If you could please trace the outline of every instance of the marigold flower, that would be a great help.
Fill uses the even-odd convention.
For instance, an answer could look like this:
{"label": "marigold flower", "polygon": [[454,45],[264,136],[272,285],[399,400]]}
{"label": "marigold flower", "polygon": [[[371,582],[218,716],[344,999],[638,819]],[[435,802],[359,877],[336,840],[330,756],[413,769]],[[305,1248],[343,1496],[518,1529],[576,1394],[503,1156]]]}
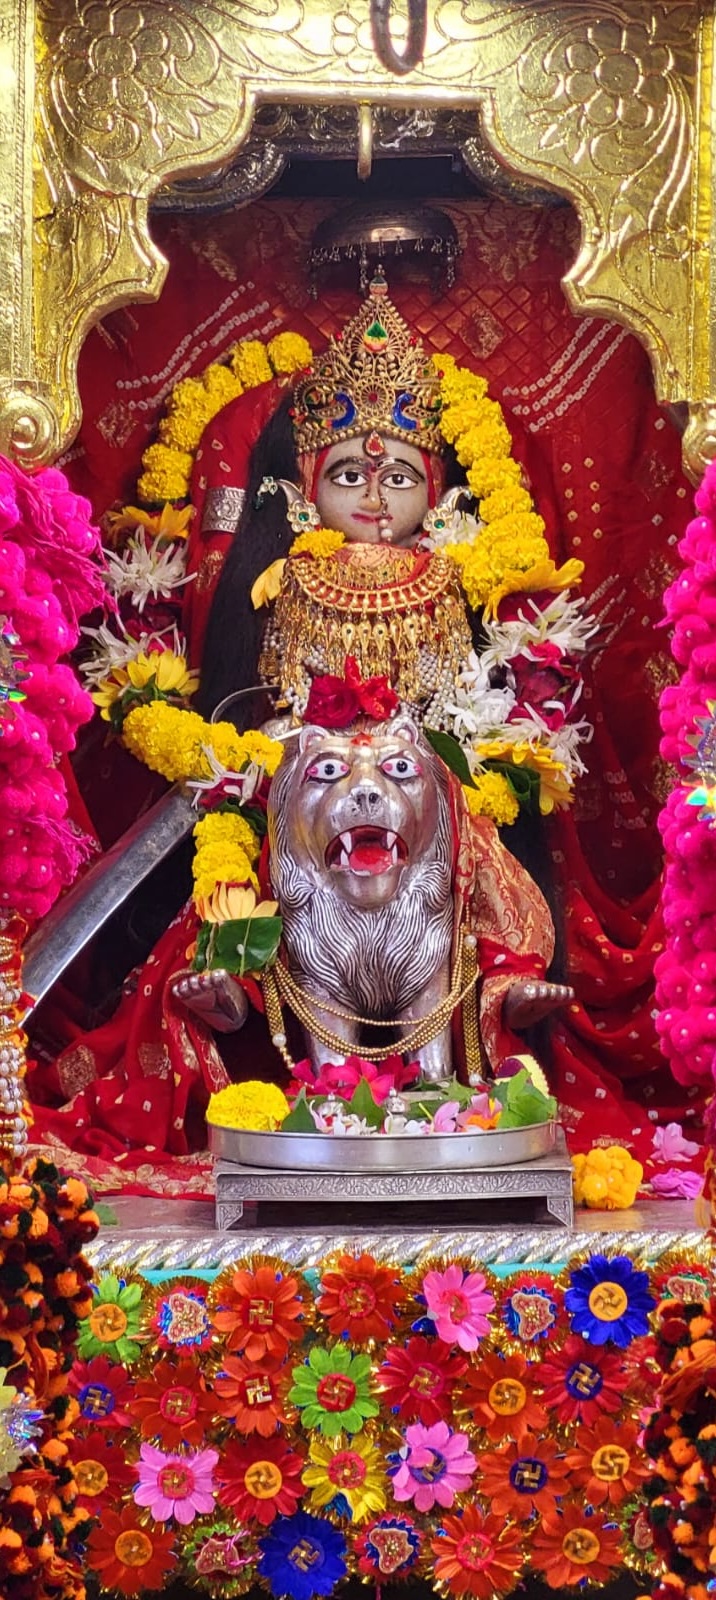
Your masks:
{"label": "marigold flower", "polygon": [[475,776],[473,786],[463,785],[463,791],[467,805],[471,815],[488,817],[498,825],[512,825],[519,814],[519,802],[514,790],[505,775],[499,772],[486,771]]}
{"label": "marigold flower", "polygon": [[279,1086],[259,1081],[249,1081],[230,1085],[211,1095],[207,1111],[207,1119],[212,1125],[256,1131],[272,1131],[280,1127],[290,1110],[289,1103]]}
{"label": "marigold flower", "polygon": [[267,345],[267,354],[274,372],[278,374],[288,374],[305,369],[311,365],[313,358],[312,346],[302,335],[287,331],[274,336]]}

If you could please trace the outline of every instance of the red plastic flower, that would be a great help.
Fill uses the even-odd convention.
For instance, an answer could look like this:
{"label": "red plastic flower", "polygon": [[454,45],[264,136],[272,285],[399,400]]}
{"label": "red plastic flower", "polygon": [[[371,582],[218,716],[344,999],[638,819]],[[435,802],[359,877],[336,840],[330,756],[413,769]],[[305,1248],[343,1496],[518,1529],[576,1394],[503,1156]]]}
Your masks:
{"label": "red plastic flower", "polygon": [[432,1540],[432,1549],[435,1556],[434,1577],[454,1597],[468,1596],[476,1600],[492,1600],[493,1596],[507,1594],[513,1590],[523,1565],[522,1535],[520,1531],[495,1515],[483,1512],[477,1505],[467,1503],[461,1516],[444,1516],[440,1535]]}
{"label": "red plastic flower", "polygon": [[499,1516],[512,1516],[521,1521],[527,1520],[535,1510],[541,1515],[553,1510],[557,1500],[569,1488],[569,1474],[564,1457],[559,1455],[556,1442],[526,1434],[520,1444],[511,1441],[493,1452],[481,1452],[478,1457],[479,1482],[476,1489],[481,1498],[491,1503],[492,1510]]}
{"label": "red plastic flower", "polygon": [[605,1519],[597,1513],[588,1516],[582,1506],[566,1506],[561,1514],[543,1518],[530,1543],[530,1565],[541,1573],[551,1589],[571,1588],[586,1581],[591,1585],[606,1583],[623,1561],[620,1528],[605,1526]]}
{"label": "red plastic flower", "polygon": [[228,1356],[214,1381],[215,1395],[215,1409],[232,1420],[238,1432],[245,1436],[256,1433],[266,1438],[275,1433],[278,1423],[286,1423],[283,1400],[283,1392],[291,1372],[278,1361],[267,1357],[259,1362],[250,1362],[244,1357]]}
{"label": "red plastic flower", "polygon": [[574,1487],[585,1492],[580,1497],[593,1506],[609,1505],[616,1508],[637,1491],[640,1483],[650,1473],[642,1453],[637,1447],[638,1425],[630,1420],[617,1422],[607,1417],[600,1417],[592,1428],[581,1430],[578,1436],[578,1445],[567,1453],[566,1462],[571,1474]]}
{"label": "red plastic flower", "polygon": [[520,1351],[505,1357],[495,1354],[485,1356],[477,1368],[470,1368],[465,1385],[461,1387],[459,1398],[460,1407],[468,1407],[476,1424],[485,1429],[490,1440],[498,1441],[508,1435],[519,1443],[531,1431],[539,1433],[545,1428],[547,1420],[545,1411],[534,1395],[535,1382],[541,1375],[540,1368],[534,1363],[530,1365]]}
{"label": "red plastic flower", "polygon": [[140,1422],[140,1431],[144,1439],[158,1439],[164,1448],[171,1450],[184,1443],[194,1447],[201,1445],[213,1414],[213,1402],[195,1362],[191,1357],[183,1357],[178,1362],[167,1357],[157,1362],[150,1378],[137,1380],[136,1395],[132,1407],[133,1418]]}
{"label": "red plastic flower", "polygon": [[559,1421],[592,1424],[601,1414],[616,1415],[623,1408],[625,1389],[625,1361],[621,1353],[587,1343],[581,1336],[570,1335],[562,1348],[549,1354],[540,1367],[540,1378],[544,1392],[544,1402],[548,1410],[555,1412]]}
{"label": "red plastic flower", "polygon": [[302,1477],[303,1459],[279,1438],[265,1440],[253,1439],[245,1443],[232,1440],[226,1449],[216,1471],[220,1503],[234,1512],[239,1522],[254,1519],[266,1527],[278,1516],[290,1516],[297,1509],[303,1493]]}
{"label": "red plastic flower", "polygon": [[347,1333],[352,1344],[371,1340],[386,1340],[394,1330],[407,1295],[396,1269],[378,1265],[370,1255],[363,1254],[356,1258],[348,1254],[341,1254],[334,1269],[323,1273],[316,1305],[319,1312],[326,1318],[330,1332],[339,1337]]}
{"label": "red plastic flower", "polygon": [[133,1468],[126,1462],[122,1446],[110,1443],[106,1434],[98,1431],[84,1435],[76,1435],[70,1442],[70,1456],[77,1486],[77,1503],[99,1515],[99,1507],[121,1500],[122,1490],[134,1482]]}
{"label": "red plastic flower", "polygon": [[291,1275],[285,1277],[272,1265],[263,1265],[254,1272],[242,1269],[236,1271],[218,1309],[212,1319],[217,1330],[228,1335],[227,1346],[230,1351],[240,1350],[252,1361],[260,1361],[264,1356],[282,1357],[288,1348],[300,1335],[299,1321],[303,1309],[296,1278]]}
{"label": "red plastic flower", "polygon": [[103,1511],[102,1520],[90,1533],[87,1543],[87,1557],[90,1570],[100,1578],[102,1590],[118,1590],[122,1595],[133,1596],[164,1588],[164,1579],[176,1561],[172,1533],[153,1525],[145,1526],[134,1504],[130,1503],[119,1513],[109,1510]]}
{"label": "red plastic flower", "polygon": [[77,1400],[81,1414],[75,1427],[83,1425],[92,1428],[127,1428],[130,1424],[130,1414],[133,1386],[125,1367],[109,1360],[106,1356],[97,1356],[88,1361],[75,1361],[69,1375],[68,1384],[69,1391]]}
{"label": "red plastic flower", "polygon": [[463,1356],[451,1353],[441,1341],[417,1335],[408,1339],[405,1346],[390,1346],[386,1349],[384,1362],[377,1375],[376,1385],[385,1397],[388,1407],[396,1410],[402,1421],[419,1421],[428,1426],[440,1420],[450,1420],[453,1408],[453,1393],[456,1383],[466,1374],[467,1362]]}

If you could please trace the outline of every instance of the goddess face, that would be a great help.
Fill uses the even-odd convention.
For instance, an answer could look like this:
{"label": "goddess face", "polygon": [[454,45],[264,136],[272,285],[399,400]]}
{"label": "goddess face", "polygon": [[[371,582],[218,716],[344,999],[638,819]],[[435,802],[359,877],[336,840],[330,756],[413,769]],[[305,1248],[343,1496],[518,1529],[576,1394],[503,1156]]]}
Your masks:
{"label": "goddess face", "polygon": [[429,504],[428,479],[423,456],[417,447],[398,439],[380,438],[373,433],[331,446],[320,468],[315,494],[316,504],[323,526],[342,532],[349,542],[376,544],[381,542],[404,548],[416,544]]}

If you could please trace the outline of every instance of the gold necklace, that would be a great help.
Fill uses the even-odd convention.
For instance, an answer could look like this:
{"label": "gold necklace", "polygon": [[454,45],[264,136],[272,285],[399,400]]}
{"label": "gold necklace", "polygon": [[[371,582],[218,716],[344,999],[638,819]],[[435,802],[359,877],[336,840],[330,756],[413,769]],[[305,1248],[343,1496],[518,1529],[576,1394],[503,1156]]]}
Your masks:
{"label": "gold necklace", "polygon": [[[288,1051],[283,1019],[282,1002],[287,1003],[300,1022],[323,1044],[344,1057],[347,1051],[377,1063],[385,1060],[396,1053],[396,1044],[369,1047],[364,1051],[330,1030],[316,1017],[315,1007],[354,1024],[394,1028],[409,1025],[366,1018],[312,999],[299,987],[281,960],[277,960],[263,976],[263,987],[267,1018],[273,1042],[291,1071],[295,1065]],[[406,1054],[419,1049],[436,1038],[450,1020],[455,1009],[473,993],[480,972],[474,956],[476,942],[474,935],[460,930],[450,991],[427,1015],[416,1022],[411,1033],[407,1034],[400,1043],[400,1054]],[[469,971],[463,982],[463,966]]]}

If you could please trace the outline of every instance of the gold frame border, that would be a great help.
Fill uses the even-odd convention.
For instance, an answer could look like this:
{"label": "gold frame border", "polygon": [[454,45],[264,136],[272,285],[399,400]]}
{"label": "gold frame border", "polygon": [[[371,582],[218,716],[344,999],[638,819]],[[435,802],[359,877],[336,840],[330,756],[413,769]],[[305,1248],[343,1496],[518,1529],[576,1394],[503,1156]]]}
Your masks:
{"label": "gold frame border", "polygon": [[31,466],[43,466],[67,447],[80,425],[77,359],[88,328],[121,303],[158,299],[168,266],[148,235],[148,203],[160,183],[226,162],[240,149],[260,101],[371,104],[474,108],[498,157],[511,169],[564,192],[575,205],[582,227],[582,248],[564,283],[574,309],[614,317],[638,335],[650,353],[660,400],[690,402],[691,416],[685,439],[686,462],[696,474],[716,452],[714,319],[716,298],[714,55],[715,0],[596,0],[594,5],[539,0],[431,0],[424,60],[406,76],[392,76],[373,53],[369,0],[139,0],[0,0],[0,135],[7,159],[0,166],[0,271],[5,288],[0,306],[0,449]]}

